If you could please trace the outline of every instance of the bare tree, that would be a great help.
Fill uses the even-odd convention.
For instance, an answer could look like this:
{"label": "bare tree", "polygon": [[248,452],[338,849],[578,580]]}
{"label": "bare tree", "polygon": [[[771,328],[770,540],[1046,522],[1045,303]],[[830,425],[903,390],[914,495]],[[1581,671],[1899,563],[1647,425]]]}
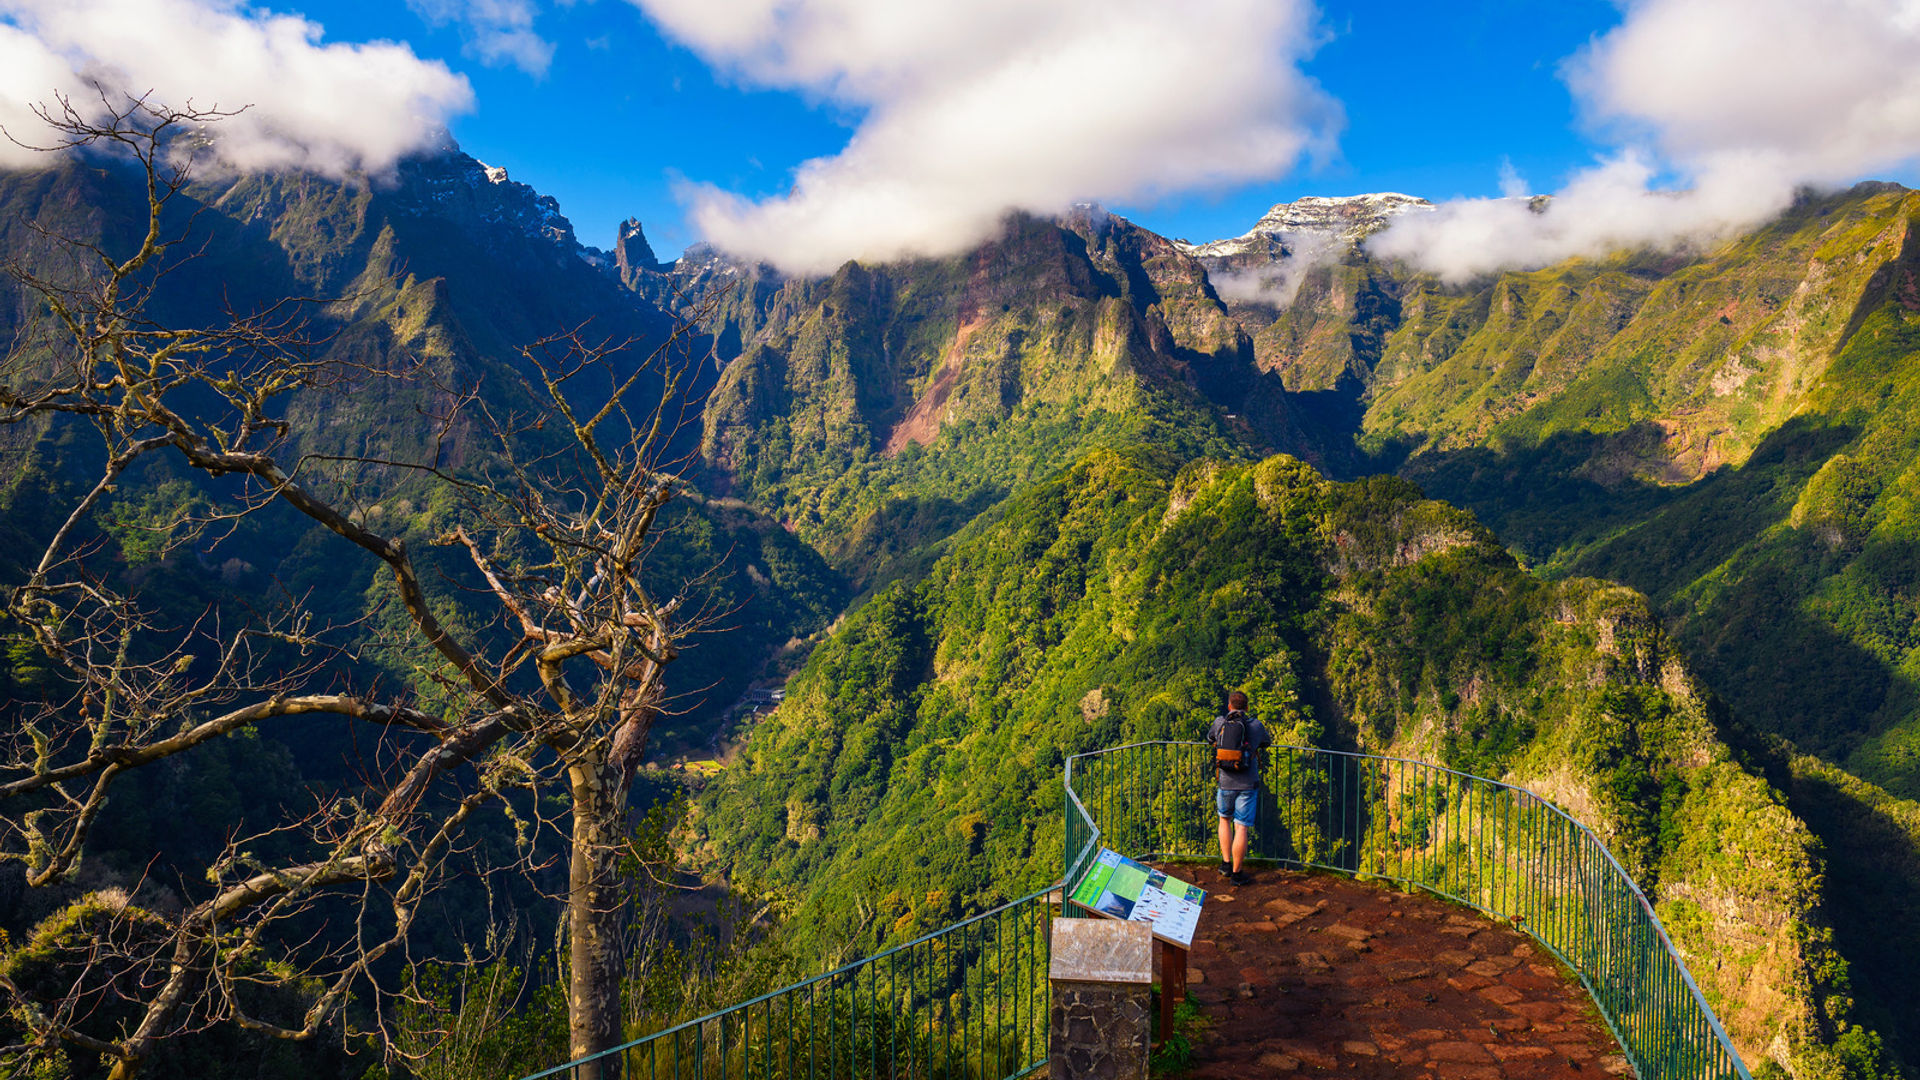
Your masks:
{"label": "bare tree", "polygon": [[[23,335],[0,369],[0,424],[65,423],[91,427],[105,448],[100,472],[5,599],[5,612],[48,659],[69,691],[27,704],[0,761],[0,858],[22,861],[33,888],[70,880],[117,781],[132,772],[283,717],[328,716],[377,734],[362,790],[317,793],[301,818],[249,827],[167,908],[132,897],[94,898],[66,980],[0,981],[24,1040],[0,1049],[0,1065],[74,1046],[105,1056],[116,1078],[133,1077],[166,1038],[225,1021],[283,1039],[309,1039],[341,1022],[350,994],[377,1002],[353,1013],[376,1037],[385,1033],[380,966],[409,956],[408,934],[427,897],[472,847],[468,827],[479,813],[516,813],[563,832],[571,1051],[578,1057],[616,1044],[620,1033],[619,858],[628,837],[629,795],[680,642],[716,617],[696,600],[702,581],[675,583],[671,597],[650,590],[645,567],[682,482],[669,450],[689,416],[682,389],[697,313],[648,349],[568,331],[526,347],[520,358],[542,408],[512,415],[470,389],[439,388],[438,431],[479,431],[493,442],[483,464],[451,470],[438,460],[382,461],[322,452],[289,423],[285,405],[302,394],[364,392],[386,380],[427,378],[426,371],[315,360],[305,303],[234,314],[208,329],[161,326],[147,315],[153,287],[189,248],[168,211],[191,178],[192,151],[219,112],[104,101],[100,110],[62,99],[41,112],[63,152],[89,148],[131,158],[146,181],[145,232],[130,255],[72,237],[55,238],[88,272],[69,278],[14,266],[13,276],[42,303],[50,333]],[[171,455],[209,479],[222,500],[182,535],[201,538],[248,515],[295,510],[381,565],[403,618],[324,627],[297,598],[256,610],[238,627],[212,614],[187,626],[169,625],[100,559],[90,526],[131,466],[153,455]],[[414,546],[355,510],[369,483],[436,487],[454,508],[430,540],[471,566],[463,606],[490,611],[491,626],[462,635],[424,585]],[[372,641],[419,659],[413,681],[353,677],[356,650]],[[539,800],[515,796],[552,785],[568,793],[563,820],[538,820]],[[103,979],[133,1004],[130,1021],[108,1022]],[[268,990],[305,1003],[298,1017],[265,1015]],[[537,868],[539,843],[524,845],[519,869]],[[312,933],[313,912],[349,911]],[[300,853],[271,863],[253,854],[270,848]]]}

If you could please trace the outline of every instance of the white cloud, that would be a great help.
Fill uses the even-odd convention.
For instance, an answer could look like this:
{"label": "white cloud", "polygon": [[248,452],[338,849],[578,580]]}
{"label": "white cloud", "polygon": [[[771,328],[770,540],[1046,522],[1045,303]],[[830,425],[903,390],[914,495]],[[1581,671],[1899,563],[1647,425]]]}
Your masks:
{"label": "white cloud", "polygon": [[1531,188],[1509,159],[1503,158],[1499,171],[1499,187],[1503,197],[1511,199],[1524,197],[1530,194]]}
{"label": "white cloud", "polygon": [[1535,268],[1570,258],[1638,248],[1665,249],[1735,234],[1786,208],[1795,187],[1791,180],[1758,177],[1742,171],[1709,171],[1698,176],[1688,190],[1659,190],[1654,185],[1657,167],[1640,152],[1626,151],[1577,174],[1543,209],[1535,209],[1526,196],[1457,200],[1439,204],[1433,213],[1399,218],[1367,243],[1374,254],[1407,259],[1455,283],[1502,269]]}
{"label": "white cloud", "polygon": [[1467,200],[1442,205],[1436,214],[1402,219],[1369,244],[1376,252],[1405,257],[1456,280],[1507,267],[1523,268],[1623,248],[1707,243],[1751,227],[1786,207],[1800,186],[1832,187],[1920,159],[1920,0],[1631,0],[1622,24],[1570,59],[1563,72],[1592,125],[1611,136],[1619,148],[1558,191],[1546,213],[1530,213],[1523,201]]}
{"label": "white cloud", "polygon": [[1288,256],[1283,260],[1261,267],[1238,270],[1218,270],[1209,273],[1209,280],[1222,299],[1262,303],[1282,308],[1290,306],[1309,272],[1324,264],[1337,261],[1348,248],[1347,242],[1337,234],[1307,231],[1284,234]]}
{"label": "white cloud", "polygon": [[1056,212],[1079,200],[1123,200],[1276,176],[1307,154],[1326,151],[1340,122],[1340,108],[1297,66],[1318,41],[1309,0],[987,0],[903,3],[897,0],[633,0],[665,29],[716,65],[753,85],[806,90],[865,113],[844,151],[800,166],[789,194],[757,204],[702,184],[684,189],[698,230],[720,247],[798,272],[825,271],[850,258],[873,260],[956,252],[989,236],[1009,209]]}
{"label": "white cloud", "polygon": [[489,66],[511,64],[536,77],[545,76],[552,62],[555,46],[534,32],[533,25],[538,9],[533,0],[407,0],[408,7],[422,18],[435,25],[458,23],[461,27],[468,51]]}
{"label": "white cloud", "polygon": [[[98,83],[114,93],[151,93],[156,104],[249,109],[211,128],[215,153],[226,165],[243,170],[297,168],[338,175],[355,170],[382,171],[408,153],[433,146],[452,115],[472,109],[473,94],[465,78],[395,42],[322,43],[322,27],[297,15],[277,15],[230,0],[0,0],[0,122],[22,142],[35,142],[45,131],[28,107],[64,91],[83,105],[98,98],[90,84]],[[0,167],[35,167],[46,157],[0,142]]]}

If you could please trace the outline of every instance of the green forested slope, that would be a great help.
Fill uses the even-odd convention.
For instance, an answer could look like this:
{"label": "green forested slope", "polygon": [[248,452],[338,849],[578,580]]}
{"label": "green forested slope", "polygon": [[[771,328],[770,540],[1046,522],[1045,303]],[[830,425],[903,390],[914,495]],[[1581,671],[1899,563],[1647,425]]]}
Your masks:
{"label": "green forested slope", "polygon": [[1202,267],[1168,241],[1119,218],[1089,208],[1056,222],[1012,215],[998,238],[961,257],[871,266],[851,262],[826,278],[781,280],[766,271],[685,269],[689,290],[708,294],[729,289],[714,332],[727,363],[706,409],[704,453],[715,484],[777,516],[863,581],[882,581],[912,566],[914,549],[945,536],[1011,492],[1052,472],[1090,446],[1156,441],[1188,456],[1312,449],[1277,381],[1254,370],[1248,343],[1212,292]]}
{"label": "green forested slope", "polygon": [[1920,202],[1896,185],[1866,185],[1841,195],[1805,199],[1778,219],[1714,252],[1688,257],[1636,253],[1499,276],[1481,287],[1449,291],[1422,277],[1408,282],[1401,299],[1402,316],[1374,371],[1374,399],[1366,425],[1370,433],[1418,437],[1430,447],[1539,443],[1563,432],[1610,436],[1609,454],[1589,466],[1596,480],[1634,474],[1667,481],[1692,479],[1719,464],[1743,462],[1770,430],[1790,416],[1884,289],[1885,267],[1903,255],[1907,217]]}
{"label": "green forested slope", "polygon": [[1920,196],[1892,184],[1862,184],[1845,193],[1806,196],[1779,218],[1714,250],[1672,254],[1624,253],[1451,286],[1359,251],[1307,272],[1294,304],[1283,310],[1236,304],[1260,363],[1299,391],[1353,398],[1360,458],[1323,458],[1349,474],[1392,468],[1436,497],[1473,509],[1510,547],[1553,574],[1588,574],[1626,582],[1650,596],[1713,687],[1744,720],[1907,795],[1920,793],[1920,695],[1916,694],[1915,568],[1920,532],[1912,511],[1920,448],[1911,435],[1919,383],[1914,227]]}
{"label": "green forested slope", "polygon": [[[146,307],[162,326],[205,326],[277,305],[317,358],[337,363],[338,379],[303,390],[289,406],[288,461],[301,452],[324,452],[470,471],[494,468],[500,448],[472,404],[448,420],[461,395],[475,392],[496,423],[510,425],[542,395],[518,352],[541,338],[576,330],[589,342],[635,342],[611,361],[620,376],[665,339],[675,320],[596,264],[551,200],[454,151],[405,161],[388,181],[333,181],[293,174],[227,175],[186,188],[170,206],[167,226],[184,239]],[[187,506],[207,507],[225,497],[191,470],[158,461],[130,476],[108,511],[120,559],[182,614],[218,595],[245,597],[286,585],[319,615],[346,625],[390,601],[369,566],[323,529],[273,506],[243,523],[216,548],[163,551],[167,525]],[[745,505],[701,502],[684,505],[656,560],[662,576],[694,577],[720,565],[714,609],[729,612],[728,631],[689,650],[675,682],[689,739],[737,697],[771,651],[828,624],[844,601],[843,583],[807,546]],[[93,269],[50,235],[124,252],[137,247],[145,203],[139,175],[113,162],[75,161],[37,172],[0,174],[0,262],[59,281],[78,281]],[[0,427],[8,467],[0,478],[1,582],[18,581],[24,558],[97,477],[98,460],[83,431],[36,424]],[[408,469],[371,466],[337,479],[354,483],[359,509],[423,549],[449,522]],[[13,278],[0,278],[0,337],[30,352],[48,331],[43,307]],[[696,415],[714,372],[695,342],[681,390]],[[668,445],[663,460],[698,451],[697,421]],[[435,590],[457,605],[459,560],[450,560]],[[581,394],[590,397],[609,380],[581,377]],[[329,466],[307,463],[308,476],[325,475]]]}
{"label": "green forested slope", "polygon": [[[383,182],[333,183],[291,175],[228,177],[182,190],[164,222],[182,238],[151,277],[129,283],[132,296],[158,281],[134,317],[168,328],[222,326],[229,316],[279,309],[291,352],[313,362],[314,377],[286,394],[287,429],[260,435],[302,487],[408,546],[438,622],[466,641],[515,644],[496,613],[477,601],[488,589],[448,531],[476,520],[453,486],[485,475],[512,491],[507,465],[558,474],[554,502],[577,497],[565,478],[593,471],[526,407],[547,396],[517,350],[540,337],[577,330],[588,342],[634,340],[567,384],[570,401],[597,406],[675,323],[594,264],[550,203],[458,154],[407,162]],[[156,639],[200,629],[167,679],[208,679],[208,695],[138,721],[166,731],[206,719],[236,697],[325,692],[391,694],[433,716],[444,706],[445,664],[415,637],[377,639],[379,630],[405,620],[397,587],[369,554],[305,517],[214,471],[196,470],[162,447],[134,461],[60,552],[152,616],[154,634],[127,632],[121,661],[152,661]],[[53,1000],[77,981],[139,980],[87,951],[88,928],[108,921],[148,933],[137,911],[179,912],[232,868],[292,857],[320,807],[378,805],[398,752],[373,727],[280,716],[134,772],[113,786],[72,879],[28,888],[39,795],[8,801],[8,856],[0,861],[0,974]],[[712,631],[689,638],[672,668],[648,757],[689,748],[709,757],[718,717],[775,652],[828,625],[848,599],[842,579],[812,550],[761,513],[689,490],[652,522],[645,585],[666,597],[687,589],[686,618],[710,617]],[[544,836],[517,813],[554,811],[520,804],[461,833],[442,890],[419,902],[420,928],[371,974],[392,989],[423,972],[411,965],[507,954],[535,957],[554,947],[554,898],[566,893]],[[110,160],[0,176],[0,264],[77,289],[98,269],[49,234],[125,257],[141,240],[130,228],[147,206],[141,177]],[[102,470],[101,438],[84,417],[0,425],[0,591],[12,592]],[[244,1073],[362,1077],[370,1043],[339,1036],[346,1025],[403,1020],[356,999],[348,1019],[303,1042],[233,1028],[215,1006],[164,1040],[145,1075],[201,1077]],[[0,619],[0,736],[15,753],[7,780],[16,781],[86,718],[79,708],[41,715],[36,706],[78,697],[78,687],[3,615]],[[9,391],[35,386],[59,342],[44,302],[13,275],[0,276],[0,331]],[[289,938],[350,952],[355,912],[323,898]],[[116,985],[88,1030],[131,1032],[148,988]],[[258,1003],[261,1018],[295,1023],[319,993],[317,981]],[[698,447],[698,427],[665,436],[659,464],[679,468]],[[669,407],[696,413],[712,369],[695,364]],[[105,1075],[90,1049],[56,1061],[50,1074]],[[686,940],[692,920],[679,911],[664,930],[655,912],[648,940]],[[191,536],[179,523],[187,513],[235,515]],[[13,1052],[29,1032],[17,1010],[0,1022]],[[305,635],[296,647],[264,622],[288,614]],[[634,798],[643,810],[670,782],[653,773]],[[222,358],[248,380],[253,356],[241,348]],[[188,392],[168,400],[185,412],[214,407]],[[251,657],[231,671],[218,656],[228,646]],[[30,722],[69,724],[48,744]],[[692,976],[681,953],[662,977]],[[644,403],[662,384],[656,377],[634,393]],[[453,479],[425,484],[423,466]]]}
{"label": "green forested slope", "polygon": [[[1627,581],[1652,596],[1713,685],[1746,720],[1904,793],[1920,793],[1920,656],[1914,605],[1920,523],[1913,511],[1920,457],[1913,421],[1920,388],[1913,360],[1920,345],[1910,220],[1920,203],[1903,191],[1881,191],[1804,204],[1781,221],[1652,287],[1626,326],[1589,357],[1548,350],[1576,376],[1557,392],[1483,385],[1439,399],[1457,402],[1434,451],[1414,457],[1406,469],[1437,495],[1477,508],[1510,543],[1557,568]],[[1518,332],[1484,344],[1480,354],[1519,364],[1534,340]],[[1382,393],[1369,415],[1379,422],[1409,398],[1411,379]],[[1495,403],[1473,421],[1475,396]],[[1594,302],[1589,281],[1575,310]]]}
{"label": "green forested slope", "polygon": [[1510,777],[1548,794],[1594,825],[1645,882],[1751,1061],[1777,1058],[1803,1076],[1871,1075],[1877,1040],[1854,1023],[1841,960],[1825,927],[1819,844],[1773,789],[1728,749],[1709,703],[1637,594],[1586,578],[1551,584],[1527,575],[1474,520],[1390,478],[1334,485],[1285,456],[1254,465],[1186,464],[1156,450],[1098,451],[968,528],[921,581],[894,584],[853,614],[791,685],[788,699],[699,805],[693,841],[713,865],[785,905],[789,938],[801,956],[841,959],[1047,882],[1060,871],[1060,764],[1069,753],[1141,739],[1198,737],[1226,686],[1246,686],[1282,741],[1392,749]]}
{"label": "green forested slope", "polygon": [[1920,561],[1920,435],[1920,385],[1913,362],[1920,353],[1920,320],[1901,303],[1888,302],[1866,317],[1792,421],[1776,430],[1753,458],[1687,489],[1569,559],[1573,566],[1634,583],[1660,598],[1706,673],[1747,718],[1858,774],[1909,795],[1920,792],[1920,614],[1915,605]]}

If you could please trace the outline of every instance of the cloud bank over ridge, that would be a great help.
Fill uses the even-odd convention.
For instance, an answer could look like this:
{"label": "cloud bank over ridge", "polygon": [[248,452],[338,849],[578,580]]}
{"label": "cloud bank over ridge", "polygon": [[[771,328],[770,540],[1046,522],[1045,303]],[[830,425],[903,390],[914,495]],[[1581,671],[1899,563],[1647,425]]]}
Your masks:
{"label": "cloud bank over ridge", "polygon": [[1751,227],[1786,208],[1801,186],[1830,187],[1920,160],[1920,0],[1630,0],[1623,23],[1568,60],[1562,72],[1592,124],[1612,137],[1617,150],[1571,179],[1544,214],[1531,212],[1523,199],[1472,199],[1444,203],[1435,214],[1404,218],[1368,243],[1377,254],[1405,258],[1456,282],[1500,269],[1537,267],[1575,256],[1595,256],[1625,248],[1704,244]]}
{"label": "cloud bank over ridge", "polygon": [[752,85],[806,91],[865,114],[841,153],[802,164],[787,195],[756,203],[702,184],[685,191],[697,230],[720,248],[773,263],[791,272],[823,272],[843,262],[953,253],[989,237],[1009,209],[1056,212],[1081,199],[1118,200],[1277,176],[1303,157],[1328,151],[1341,122],[1341,108],[1298,67],[1317,42],[1316,12],[1307,0],[992,0],[907,4],[889,0],[630,0],[666,31],[722,70]]}
{"label": "cloud bank over ridge", "polygon": [[[406,45],[389,42],[322,43],[322,27],[298,15],[279,15],[232,0],[0,0],[0,123],[22,143],[41,141],[46,129],[29,111],[30,103],[50,101],[55,90],[71,95],[80,107],[99,100],[93,83],[114,93],[151,91],[157,104],[248,110],[211,128],[216,156],[227,166],[242,170],[297,168],[338,176],[354,170],[383,171],[405,154],[435,145],[451,117],[474,107],[471,85],[440,62],[423,60]],[[48,157],[0,139],[0,168],[32,168],[47,164]]]}

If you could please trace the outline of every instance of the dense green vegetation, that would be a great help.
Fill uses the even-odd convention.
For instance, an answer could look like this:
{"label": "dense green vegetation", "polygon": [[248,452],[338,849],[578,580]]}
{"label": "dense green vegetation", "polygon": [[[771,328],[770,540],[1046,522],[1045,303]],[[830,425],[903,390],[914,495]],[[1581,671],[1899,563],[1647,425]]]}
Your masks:
{"label": "dense green vegetation", "polygon": [[[1697,660],[1702,674],[1744,719],[1897,791],[1920,792],[1920,710],[1913,570],[1920,527],[1913,510],[1920,457],[1914,422],[1920,391],[1909,370],[1920,340],[1911,299],[1911,253],[1866,230],[1875,221],[1903,222],[1908,203],[1878,194],[1863,207],[1809,207],[1776,229],[1805,244],[1821,239],[1835,260],[1862,234],[1881,246],[1860,253],[1862,267],[1876,269],[1857,296],[1851,320],[1798,347],[1802,365],[1825,369],[1795,375],[1796,414],[1782,422],[1762,409],[1712,439],[1748,439],[1751,451],[1719,450],[1733,459],[1688,483],[1674,484],[1662,459],[1677,440],[1674,423],[1614,392],[1605,397],[1624,419],[1611,429],[1596,416],[1580,427],[1547,422],[1539,407],[1496,429],[1485,446],[1432,452],[1415,458],[1407,468],[1435,493],[1475,508],[1509,541],[1554,572],[1595,574],[1630,583],[1650,595]],[[1762,235],[1723,257],[1737,262],[1768,246]]]}
{"label": "dense green vegetation", "polygon": [[[461,206],[450,195],[501,196],[467,158],[423,163],[389,190],[281,177],[242,179],[180,196],[179,222],[220,252],[209,278],[170,266],[142,313],[185,327],[218,322],[225,301],[245,311],[296,293],[337,290],[337,301],[293,308],[321,372],[291,404],[286,460],[302,485],[413,549],[423,588],[444,625],[470,641],[499,641],[507,631],[482,602],[487,587],[449,533],[474,515],[453,493],[462,481],[498,474],[508,442],[528,470],[586,471],[526,414],[530,374],[509,345],[599,319],[606,334],[655,335],[672,323],[547,236],[519,231],[501,206]],[[140,1020],[154,969],[100,961],[90,947],[104,935],[128,933],[146,962],[166,950],[167,920],[223,885],[220,875],[297,859],[316,805],[330,809],[378,804],[396,766],[378,729],[302,717],[271,720],[129,775],[112,789],[70,880],[24,888],[48,794],[27,792],[8,803],[8,856],[0,873],[0,973],[25,993],[67,1000],[102,1039],[121,1039]],[[155,642],[197,626],[199,635],[162,680],[215,680],[206,698],[138,720],[167,734],[211,717],[237,697],[398,689],[429,717],[445,709],[445,666],[427,649],[368,644],[405,617],[395,579],[362,551],[277,502],[239,514],[241,486],[221,470],[188,468],[169,450],[142,458],[118,477],[60,551],[94,581],[134,597],[158,632],[123,640],[122,659],[137,665],[158,658]],[[653,521],[646,581],[712,630],[686,643],[651,753],[693,749],[709,755],[717,718],[777,652],[798,650],[845,605],[844,584],[812,550],[761,514],[690,492]],[[506,799],[505,811],[466,830],[405,958],[456,962],[503,949],[540,957],[541,984],[552,978],[553,898],[566,888],[536,821],[567,808]],[[6,471],[0,486],[0,581],[11,593],[99,474],[104,456],[88,422],[61,416],[5,426]],[[355,998],[315,1044],[248,1034],[196,1003],[150,1067],[156,1075],[211,1075],[218,1060],[261,1060],[283,1072],[357,1076],[379,1048],[341,1033],[367,1025],[372,1004]],[[0,623],[0,722],[13,780],[74,749],[64,713],[35,716],[38,702],[77,699],[82,690],[13,626]],[[70,214],[74,188],[108,206],[143,205],[119,168],[0,178],[9,229],[27,217],[117,250],[133,243],[113,215]],[[33,383],[47,367],[53,339],[39,335],[45,311],[10,282],[6,307],[21,335],[8,356],[9,390]],[[730,960],[711,947],[696,963],[680,948],[689,920],[683,911],[635,947],[661,963],[635,965],[654,979],[683,980]],[[290,935],[336,949],[357,912],[323,896],[291,925]],[[311,978],[247,1002],[259,1017],[300,1025],[320,988]],[[631,353],[616,351],[567,387],[588,401],[634,369]],[[47,1045],[33,1055],[42,1064],[85,1077],[104,1073],[99,1054]],[[261,671],[220,686],[214,654],[250,646]],[[39,273],[68,273],[56,245],[14,248]],[[30,1013],[9,1011],[0,1022],[0,1045],[18,1051]],[[635,1012],[657,1021],[714,999],[685,995]],[[695,448],[689,434],[669,432],[660,453],[667,463]],[[406,247],[446,274],[422,280],[402,264]],[[369,973],[392,984],[414,972],[397,956]],[[529,261],[530,287],[511,287],[502,268]],[[296,621],[302,637],[260,630],[277,615]],[[361,461],[301,460],[300,451],[357,455]],[[234,515],[198,530],[181,518],[211,513]],[[463,395],[484,384],[485,400],[458,413]],[[423,801],[457,802],[459,782]],[[697,397],[706,385],[697,370],[683,384]],[[268,212],[284,236],[256,224]],[[450,479],[426,482],[425,465]],[[528,874],[495,873],[519,862]]]}
{"label": "dense green vegetation", "polygon": [[969,526],[922,579],[889,586],[854,613],[790,686],[790,697],[703,800],[691,826],[698,855],[785,908],[784,942],[797,956],[839,960],[927,930],[1052,880],[1062,862],[1060,762],[1072,753],[1141,739],[1195,739],[1218,709],[1223,687],[1246,687],[1282,742],[1386,749],[1514,778],[1554,797],[1594,824],[1657,897],[1706,986],[1755,1062],[1780,1051],[1802,1076],[1880,1075],[1878,1037],[1855,1019],[1846,970],[1819,915],[1818,844],[1761,776],[1745,768],[1723,740],[1712,709],[1639,595],[1586,578],[1553,584],[1529,575],[1471,518],[1390,477],[1333,485],[1290,457],[1249,465],[1180,461],[1158,450],[1097,451]]}
{"label": "dense green vegetation", "polygon": [[1920,200],[1899,185],[1867,183],[1838,194],[1807,194],[1773,223],[1716,247],[1671,253],[1627,252],[1449,286],[1360,250],[1306,271],[1297,298],[1284,311],[1245,301],[1231,306],[1251,335],[1257,360],[1297,391],[1355,400],[1357,457],[1327,446],[1322,460],[1346,475],[1393,469],[1437,497],[1470,508],[1525,560],[1552,575],[1590,574],[1625,582],[1648,594],[1694,658],[1703,677],[1746,721],[1902,794],[1920,794],[1920,697],[1915,690],[1914,590],[1916,429],[1911,358],[1920,346],[1913,224]]}

